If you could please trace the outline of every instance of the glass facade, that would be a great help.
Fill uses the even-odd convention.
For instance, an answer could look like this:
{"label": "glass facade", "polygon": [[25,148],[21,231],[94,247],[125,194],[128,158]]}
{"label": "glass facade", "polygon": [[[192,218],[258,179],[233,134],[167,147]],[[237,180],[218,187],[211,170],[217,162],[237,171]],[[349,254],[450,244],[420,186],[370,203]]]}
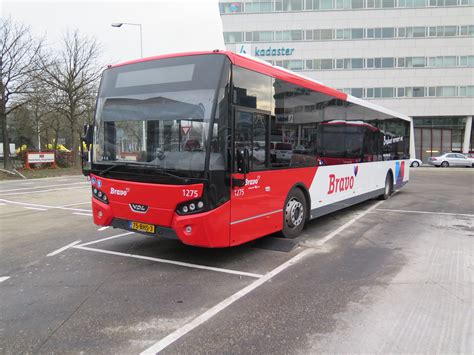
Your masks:
{"label": "glass facade", "polygon": [[448,86],[426,87],[418,86],[420,87],[386,87],[364,88],[345,88],[337,89],[355,97],[371,99],[392,98],[411,98],[415,97],[419,98],[430,97],[474,97],[474,86]]}
{"label": "glass facade", "polygon": [[415,149],[417,158],[421,159],[422,161],[427,162],[431,156],[435,156],[444,153],[453,151],[458,152],[462,152],[462,146],[466,121],[466,117],[414,117],[415,135]]}
{"label": "glass facade", "polygon": [[321,11],[344,10],[367,9],[413,8],[432,7],[474,6],[474,0],[248,0],[246,1],[223,1],[219,2],[220,14],[258,13],[261,12],[285,12],[308,11]]}
{"label": "glass facade", "polygon": [[474,36],[474,25],[452,25],[450,26],[401,27],[354,28],[332,29],[308,29],[306,30],[298,29],[283,31],[259,31],[245,32],[245,37],[243,32],[224,32],[224,39],[225,43],[233,43],[246,42],[270,42],[293,41],[321,41],[344,40],[377,39],[416,38],[443,37],[453,37]]}
{"label": "glass facade", "polygon": [[415,68],[438,68],[461,67],[474,67],[474,55],[468,56],[448,56],[426,57],[388,57],[366,58],[341,58],[305,59],[277,60],[268,60],[269,63],[292,70],[325,70],[380,69]]}

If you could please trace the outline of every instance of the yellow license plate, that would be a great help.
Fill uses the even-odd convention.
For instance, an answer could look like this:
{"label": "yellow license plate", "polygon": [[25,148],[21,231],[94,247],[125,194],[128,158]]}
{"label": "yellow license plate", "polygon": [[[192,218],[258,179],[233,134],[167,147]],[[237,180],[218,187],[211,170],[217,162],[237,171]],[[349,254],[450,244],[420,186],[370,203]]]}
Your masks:
{"label": "yellow license plate", "polygon": [[151,233],[155,233],[155,226],[151,224],[149,224],[138,222],[133,221],[129,222],[130,229],[136,230],[142,232]]}

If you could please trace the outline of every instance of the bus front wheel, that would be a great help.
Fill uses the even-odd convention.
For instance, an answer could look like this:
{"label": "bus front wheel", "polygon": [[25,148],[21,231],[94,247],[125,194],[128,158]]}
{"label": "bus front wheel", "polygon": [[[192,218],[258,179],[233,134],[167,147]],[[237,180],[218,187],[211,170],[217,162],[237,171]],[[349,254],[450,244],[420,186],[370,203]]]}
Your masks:
{"label": "bus front wheel", "polygon": [[283,211],[283,228],[281,232],[283,237],[292,239],[298,236],[302,230],[304,226],[305,222],[307,218],[307,206],[306,199],[303,193],[299,188],[294,188],[296,189],[291,190],[286,199]]}

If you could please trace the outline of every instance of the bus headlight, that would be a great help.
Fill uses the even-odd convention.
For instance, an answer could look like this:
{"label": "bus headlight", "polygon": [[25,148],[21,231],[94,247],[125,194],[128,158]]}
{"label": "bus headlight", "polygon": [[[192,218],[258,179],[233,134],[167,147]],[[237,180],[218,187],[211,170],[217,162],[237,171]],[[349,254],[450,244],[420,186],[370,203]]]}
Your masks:
{"label": "bus headlight", "polygon": [[182,203],[177,206],[176,211],[179,215],[185,215],[203,212],[205,209],[205,205],[204,201],[199,199],[200,200],[193,200]]}
{"label": "bus headlight", "polygon": [[93,187],[92,189],[93,197],[106,204],[109,204],[109,201],[107,195],[100,190],[96,189],[98,188]]}

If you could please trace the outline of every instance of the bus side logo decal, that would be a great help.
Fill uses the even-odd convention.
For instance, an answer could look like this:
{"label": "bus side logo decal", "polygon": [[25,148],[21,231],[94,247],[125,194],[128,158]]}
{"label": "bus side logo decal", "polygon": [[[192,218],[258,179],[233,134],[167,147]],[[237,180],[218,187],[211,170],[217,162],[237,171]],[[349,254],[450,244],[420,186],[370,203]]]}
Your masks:
{"label": "bus side logo decal", "polygon": [[335,193],[349,190],[353,189],[355,180],[355,176],[357,176],[358,170],[358,166],[354,166],[354,176],[349,176],[338,178],[337,178],[335,174],[329,174],[329,185],[327,194],[329,195]]}

